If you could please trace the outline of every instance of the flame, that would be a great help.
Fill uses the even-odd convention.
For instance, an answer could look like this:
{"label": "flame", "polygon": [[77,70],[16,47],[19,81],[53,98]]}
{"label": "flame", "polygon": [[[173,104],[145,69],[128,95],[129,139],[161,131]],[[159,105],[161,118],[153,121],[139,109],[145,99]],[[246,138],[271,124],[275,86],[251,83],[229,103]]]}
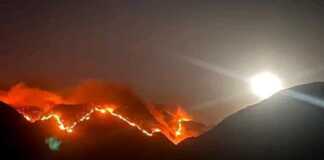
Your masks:
{"label": "flame", "polygon": [[184,119],[179,119],[178,122],[178,128],[175,132],[176,136],[181,136],[182,134],[183,126],[182,128],[182,123],[190,120]]}
{"label": "flame", "polygon": [[[159,128],[152,128],[151,130],[147,130],[143,128],[134,122],[123,116],[121,114],[115,113],[113,108],[116,108],[116,106],[95,106],[95,107],[85,114],[79,119],[78,120],[73,122],[72,125],[68,125],[64,124],[64,121],[59,114],[51,113],[47,115],[42,116],[40,119],[42,121],[46,121],[52,119],[54,119],[59,129],[68,133],[72,133],[75,127],[76,127],[81,123],[90,120],[92,114],[96,112],[98,112],[102,114],[108,114],[121,120],[129,125],[129,126],[134,127],[140,131],[145,135],[150,137],[154,135],[154,133],[159,133],[164,132]],[[177,136],[181,136],[183,133],[182,123],[189,120],[184,118],[178,120],[178,127],[175,132],[176,137]],[[30,122],[34,122],[37,120],[33,120],[30,116],[26,115],[23,116]],[[179,143],[179,141],[175,139],[169,139],[175,144]]]}
{"label": "flame", "polygon": [[[58,128],[68,134],[72,134],[78,125],[91,119],[92,115],[95,113],[112,116],[135,128],[145,135],[150,137],[157,133],[162,133],[171,141],[176,144],[189,137],[197,136],[197,133],[188,129],[184,124],[192,119],[180,106],[170,107],[177,110],[165,110],[149,105],[141,100],[130,91],[124,87],[119,87],[88,82],[74,88],[69,92],[68,96],[36,88],[27,87],[24,83],[20,83],[14,86],[7,91],[0,91],[0,100],[15,107],[16,110],[23,115],[26,120],[30,122],[54,120]],[[54,110],[56,106],[65,104],[87,104],[89,107],[85,113],[68,124],[65,118]],[[115,110],[126,106],[142,106],[139,111],[147,111],[149,115],[153,117],[154,125],[147,125],[153,122],[139,122],[137,118],[132,117],[131,111],[121,112]],[[29,111],[36,106],[36,110]]]}

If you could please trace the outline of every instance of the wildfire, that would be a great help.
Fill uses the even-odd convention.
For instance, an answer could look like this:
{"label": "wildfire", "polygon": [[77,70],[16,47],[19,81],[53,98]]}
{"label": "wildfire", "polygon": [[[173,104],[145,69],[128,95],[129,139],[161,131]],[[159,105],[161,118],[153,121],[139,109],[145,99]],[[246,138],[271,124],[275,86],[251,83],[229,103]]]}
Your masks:
{"label": "wildfire", "polygon": [[[122,121],[128,125],[135,128],[145,135],[150,137],[157,133],[162,133],[171,141],[176,144],[189,137],[197,136],[202,131],[196,131],[188,128],[185,124],[191,120],[190,116],[185,113],[180,106],[172,107],[178,109],[175,111],[169,111],[156,107],[148,105],[127,89],[122,88],[98,85],[94,85],[86,83],[85,87],[79,86],[74,90],[71,93],[69,97],[65,97],[53,92],[48,91],[36,88],[31,88],[22,83],[14,86],[8,91],[2,91],[0,95],[0,100],[13,106],[19,112],[23,115],[26,120],[30,122],[54,120],[58,128],[66,133],[71,134],[78,125],[91,119],[92,115],[95,113],[112,116]],[[83,105],[81,104],[87,105],[86,110],[82,110],[83,115],[68,123],[68,122],[62,115],[55,112],[55,107],[61,105],[72,105],[70,104]],[[124,108],[120,106],[132,106],[134,103],[134,107],[143,107],[139,110],[145,112],[144,116],[148,114],[152,119],[140,123],[134,120],[133,114],[128,114],[133,111],[125,111],[121,115],[120,110],[116,111],[115,109]],[[135,114],[141,118],[142,114],[140,112]],[[142,126],[151,123],[155,125]]]}
{"label": "wildfire", "polygon": [[175,133],[176,136],[180,136],[182,133],[182,123],[187,121],[191,121],[188,119],[182,118],[184,119],[179,119],[178,122],[178,128]]}
{"label": "wildfire", "polygon": [[[147,130],[143,128],[134,122],[133,122],[126,117],[125,117],[120,114],[114,112],[114,108],[116,108],[116,106],[100,106],[98,105],[93,107],[90,111],[85,114],[80,118],[72,123],[72,125],[66,125],[63,120],[61,116],[55,113],[51,113],[47,115],[42,116],[40,119],[42,121],[46,121],[52,119],[54,119],[59,129],[66,132],[67,133],[72,133],[75,127],[76,127],[81,123],[90,120],[92,114],[96,112],[98,112],[102,114],[108,114],[117,118],[128,124],[129,126],[134,127],[140,131],[145,135],[150,137],[154,135],[154,133],[158,133],[163,132],[160,128],[152,128],[151,130]],[[190,121],[191,120],[184,118],[180,118],[182,119],[179,119],[177,124],[178,128],[174,131],[176,136],[177,137],[178,137],[182,136],[183,132],[182,122]],[[25,114],[23,114],[25,119],[29,121],[30,122],[34,122],[38,120],[33,119],[29,116]],[[172,138],[174,139],[169,139],[175,144],[176,144],[180,142],[180,140],[176,138]]]}

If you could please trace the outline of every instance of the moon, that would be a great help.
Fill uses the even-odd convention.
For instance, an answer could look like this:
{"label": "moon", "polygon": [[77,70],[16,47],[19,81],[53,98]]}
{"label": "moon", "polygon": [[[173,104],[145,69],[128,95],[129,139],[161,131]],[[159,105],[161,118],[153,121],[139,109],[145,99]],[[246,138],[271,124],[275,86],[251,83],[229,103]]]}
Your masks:
{"label": "moon", "polygon": [[252,93],[258,97],[263,99],[267,98],[271,96],[277,92],[283,89],[282,84],[282,82],[278,76],[272,73],[268,72],[261,72],[251,77],[250,81],[250,85]]}

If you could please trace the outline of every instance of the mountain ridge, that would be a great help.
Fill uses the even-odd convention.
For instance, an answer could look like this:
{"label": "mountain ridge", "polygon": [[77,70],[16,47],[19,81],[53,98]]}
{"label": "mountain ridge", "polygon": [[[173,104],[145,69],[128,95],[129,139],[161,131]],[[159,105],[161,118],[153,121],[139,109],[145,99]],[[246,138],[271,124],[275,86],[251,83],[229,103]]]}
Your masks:
{"label": "mountain ridge", "polygon": [[324,145],[324,140],[321,135],[324,135],[324,109],[316,103],[307,102],[307,99],[297,97],[290,94],[297,92],[302,95],[306,95],[320,100],[324,97],[324,83],[317,82],[293,87],[282,91],[261,102],[241,110],[224,119],[220,124],[199,137],[184,141],[181,145],[183,154],[193,159],[199,158],[208,159],[216,159],[214,158],[226,159],[307,159],[311,158],[320,159],[324,158],[324,154],[321,151]]}
{"label": "mountain ridge", "polygon": [[[92,121],[83,125],[77,129],[75,135],[67,136],[60,132],[55,134],[46,128],[42,128],[44,122],[29,123],[17,112],[4,103],[0,103],[0,125],[5,131],[0,134],[0,150],[5,151],[5,156],[11,156],[17,159],[44,159],[48,158],[55,159],[94,159],[103,159],[107,157],[117,159],[175,159],[179,160],[212,159],[267,159],[271,160],[278,159],[324,159],[324,155],[322,151],[324,147],[324,110],[320,103],[324,97],[324,83],[315,83],[305,84],[286,89],[259,103],[247,107],[231,115],[223,120],[220,124],[198,137],[189,139],[184,141],[177,146],[175,146],[162,135],[157,134],[151,137],[147,137],[137,131],[133,128],[127,127],[125,124],[111,116],[105,117],[95,116],[96,122]],[[61,150],[55,152],[50,150],[44,141],[50,137],[55,137],[62,142]],[[46,122],[46,126],[53,129],[52,122]],[[85,129],[88,132],[80,132]],[[108,122],[111,125],[104,125]],[[314,100],[318,102],[313,103]]]}

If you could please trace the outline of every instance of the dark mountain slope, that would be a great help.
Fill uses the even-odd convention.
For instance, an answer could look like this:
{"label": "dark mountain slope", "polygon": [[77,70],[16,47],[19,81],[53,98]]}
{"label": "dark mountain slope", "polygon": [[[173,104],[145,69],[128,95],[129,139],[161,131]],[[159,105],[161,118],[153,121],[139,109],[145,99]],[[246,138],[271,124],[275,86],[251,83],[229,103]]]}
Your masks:
{"label": "dark mountain slope", "polygon": [[315,83],[311,84],[298,86],[281,92],[270,98],[258,104],[249,107],[238,112],[227,118],[220,124],[216,127],[198,138],[185,141],[180,146],[184,148],[182,154],[191,159],[213,159],[217,158],[222,159],[324,159],[324,110],[320,103],[324,100],[324,83]]}
{"label": "dark mountain slope", "polygon": [[[54,120],[44,121],[39,121],[35,123],[30,123],[23,118],[18,112],[9,106],[3,103],[0,103],[0,150],[1,156],[10,158],[11,159],[131,159],[135,160],[140,159],[166,159],[175,152],[175,147],[164,135],[158,134],[151,137],[146,136],[136,129],[114,117],[97,114],[86,123],[83,123],[70,134],[65,133],[59,130]],[[51,137],[55,137],[55,139],[61,142],[57,151],[51,150],[46,142]]]}
{"label": "dark mountain slope", "polygon": [[25,120],[24,117],[17,112],[12,108],[4,103],[0,102],[0,147],[1,157],[10,157],[10,159],[24,159],[39,158],[43,158],[47,153],[47,146],[44,142],[43,137],[41,132],[36,132],[35,127]]}

